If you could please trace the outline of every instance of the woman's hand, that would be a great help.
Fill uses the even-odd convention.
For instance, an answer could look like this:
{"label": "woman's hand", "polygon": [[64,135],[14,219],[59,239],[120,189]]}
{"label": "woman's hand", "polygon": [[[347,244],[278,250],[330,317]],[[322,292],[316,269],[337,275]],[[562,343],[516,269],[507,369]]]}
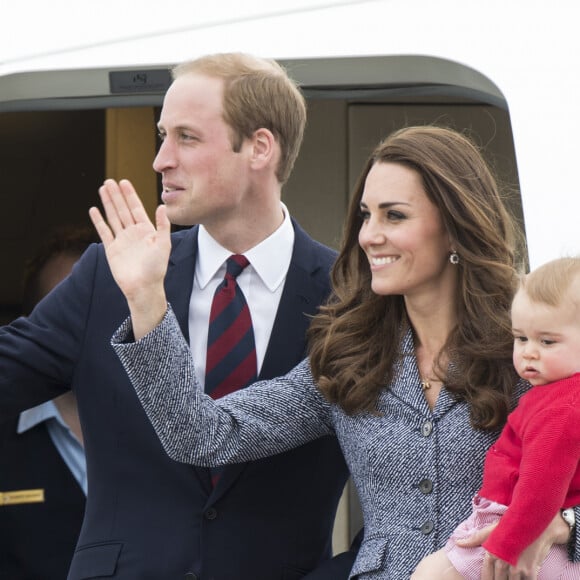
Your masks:
{"label": "woman's hand", "polygon": [[163,283],[165,277],[171,245],[170,236],[170,224],[163,206],[158,207],[156,213],[156,226],[151,222],[140,199],[131,183],[126,180],[116,181],[109,179],[98,189],[106,216],[106,222],[99,210],[95,207],[90,208],[89,215],[104,246],[109,265],[114,278],[127,300],[131,314],[134,336],[136,341],[153,329],[163,319],[167,306]]}
{"label": "woman's hand", "polygon": [[[540,568],[550,549],[553,544],[564,544],[568,542],[570,533],[569,527],[558,512],[549,525],[539,537],[523,551],[515,567],[487,552],[484,561],[481,578],[483,580],[536,580]],[[473,547],[480,546],[485,541],[497,524],[494,524],[476,532],[471,536],[463,540],[458,540],[457,544],[463,547]]]}

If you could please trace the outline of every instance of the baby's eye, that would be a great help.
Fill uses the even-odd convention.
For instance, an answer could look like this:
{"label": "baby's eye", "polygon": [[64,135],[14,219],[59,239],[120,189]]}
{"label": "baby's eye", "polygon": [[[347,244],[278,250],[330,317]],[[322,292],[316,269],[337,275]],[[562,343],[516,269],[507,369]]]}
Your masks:
{"label": "baby's eye", "polygon": [[550,346],[557,343],[555,342],[557,341],[550,339],[543,339],[542,338],[541,343],[546,346]]}
{"label": "baby's eye", "polygon": [[527,337],[519,335],[514,335],[514,341],[517,342],[524,343],[528,341]]}

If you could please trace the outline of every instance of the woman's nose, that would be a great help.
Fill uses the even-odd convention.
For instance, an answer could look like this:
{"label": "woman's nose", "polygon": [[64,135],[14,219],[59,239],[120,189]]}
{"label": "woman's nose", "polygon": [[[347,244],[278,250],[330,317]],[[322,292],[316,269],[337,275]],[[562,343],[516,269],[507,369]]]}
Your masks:
{"label": "woman's nose", "polygon": [[359,232],[359,243],[362,247],[372,245],[381,244],[385,242],[386,237],[383,229],[379,227],[377,221],[371,218],[364,222]]}

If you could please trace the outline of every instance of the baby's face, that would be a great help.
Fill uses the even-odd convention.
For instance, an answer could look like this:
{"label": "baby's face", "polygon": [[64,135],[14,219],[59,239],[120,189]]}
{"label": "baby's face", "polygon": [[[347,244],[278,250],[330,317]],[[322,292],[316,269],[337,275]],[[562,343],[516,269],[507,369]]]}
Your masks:
{"label": "baby's face", "polygon": [[535,386],[544,384],[568,377],[580,371],[580,319],[578,309],[571,301],[567,300],[562,305],[555,307],[531,301],[524,291],[518,290],[512,305],[512,324],[514,340],[513,363],[518,374]]}

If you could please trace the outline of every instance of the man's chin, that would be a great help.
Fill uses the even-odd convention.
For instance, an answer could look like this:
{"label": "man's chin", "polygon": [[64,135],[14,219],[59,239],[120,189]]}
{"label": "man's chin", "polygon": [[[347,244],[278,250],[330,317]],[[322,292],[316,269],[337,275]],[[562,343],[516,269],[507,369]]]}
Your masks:
{"label": "man's chin", "polygon": [[197,223],[192,217],[185,216],[181,213],[177,211],[172,210],[170,207],[166,206],[166,213],[169,220],[172,226],[179,228],[191,227]]}

